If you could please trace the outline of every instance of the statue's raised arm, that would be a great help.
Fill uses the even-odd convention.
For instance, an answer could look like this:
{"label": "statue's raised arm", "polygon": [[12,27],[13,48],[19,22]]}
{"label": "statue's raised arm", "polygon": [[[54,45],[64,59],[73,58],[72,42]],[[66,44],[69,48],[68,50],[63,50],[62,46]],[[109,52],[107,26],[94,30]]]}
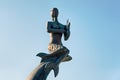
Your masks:
{"label": "statue's raised arm", "polygon": [[65,33],[64,34],[64,39],[65,41],[69,39],[70,35],[70,24],[69,20],[67,20],[66,29]]}

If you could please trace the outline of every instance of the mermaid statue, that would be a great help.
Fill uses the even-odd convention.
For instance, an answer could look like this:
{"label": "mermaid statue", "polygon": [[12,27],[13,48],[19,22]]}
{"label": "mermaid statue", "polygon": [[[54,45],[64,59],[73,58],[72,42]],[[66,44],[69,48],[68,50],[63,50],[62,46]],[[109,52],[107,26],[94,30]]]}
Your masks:
{"label": "mermaid statue", "polygon": [[52,69],[54,72],[54,76],[56,77],[58,75],[59,71],[59,64],[62,62],[66,62],[72,60],[72,58],[69,54],[70,51],[64,46],[63,47],[62,40],[62,36],[64,36],[64,40],[67,41],[69,39],[70,35],[70,23],[68,19],[66,25],[64,25],[58,22],[58,16],[59,12],[57,8],[53,8],[50,13],[52,18],[52,21],[48,21],[46,27],[47,27],[47,31],[50,35],[50,42],[48,46],[49,54],[47,53],[41,52],[37,54],[37,56],[42,58],[40,64],[39,63],[38,67],[35,68],[27,78],[26,80],[46,80],[48,75]]}

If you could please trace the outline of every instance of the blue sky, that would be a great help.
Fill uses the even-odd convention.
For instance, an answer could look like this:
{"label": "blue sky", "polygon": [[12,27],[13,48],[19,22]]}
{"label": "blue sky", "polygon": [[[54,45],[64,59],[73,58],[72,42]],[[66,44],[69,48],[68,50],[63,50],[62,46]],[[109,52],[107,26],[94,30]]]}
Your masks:
{"label": "blue sky", "polygon": [[62,63],[60,66],[60,72],[56,79],[55,79],[52,71],[48,77],[48,80],[120,80],[120,4],[119,6],[120,2],[119,0],[68,0],[70,1],[64,0],[9,0],[0,0],[0,64],[0,80],[25,80],[25,79],[34,68],[39,64],[40,60],[41,59],[35,56],[35,55],[40,52],[48,52],[47,48],[49,41],[49,35],[46,31],[46,22],[51,20],[50,13],[50,9],[54,7],[58,8],[60,13],[58,19],[60,23],[66,24],[66,20],[69,19],[71,23],[71,35],[68,41],[63,40],[63,44],[69,49],[70,49],[70,54],[73,58],[72,62]]}

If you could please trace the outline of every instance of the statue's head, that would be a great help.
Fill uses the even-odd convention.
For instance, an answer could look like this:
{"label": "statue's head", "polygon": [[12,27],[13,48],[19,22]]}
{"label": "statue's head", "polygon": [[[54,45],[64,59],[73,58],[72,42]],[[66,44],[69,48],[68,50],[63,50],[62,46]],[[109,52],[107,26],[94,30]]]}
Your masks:
{"label": "statue's head", "polygon": [[53,8],[50,13],[52,18],[57,18],[59,13],[59,12],[57,8]]}

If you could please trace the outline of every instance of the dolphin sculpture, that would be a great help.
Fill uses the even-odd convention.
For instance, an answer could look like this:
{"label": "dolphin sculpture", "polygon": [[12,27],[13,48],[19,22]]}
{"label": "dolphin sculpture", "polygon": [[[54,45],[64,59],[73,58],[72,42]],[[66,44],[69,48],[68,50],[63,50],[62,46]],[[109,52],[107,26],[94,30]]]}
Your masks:
{"label": "dolphin sculpture", "polygon": [[48,75],[52,69],[54,72],[54,76],[56,77],[58,75],[59,71],[59,66],[60,62],[65,58],[63,57],[67,57],[65,56],[69,53],[68,50],[67,50],[64,48],[59,50],[58,51],[51,54],[43,53],[42,52],[37,54],[36,56],[41,57],[42,58],[40,63],[31,73],[27,78],[26,80],[46,80]]}

